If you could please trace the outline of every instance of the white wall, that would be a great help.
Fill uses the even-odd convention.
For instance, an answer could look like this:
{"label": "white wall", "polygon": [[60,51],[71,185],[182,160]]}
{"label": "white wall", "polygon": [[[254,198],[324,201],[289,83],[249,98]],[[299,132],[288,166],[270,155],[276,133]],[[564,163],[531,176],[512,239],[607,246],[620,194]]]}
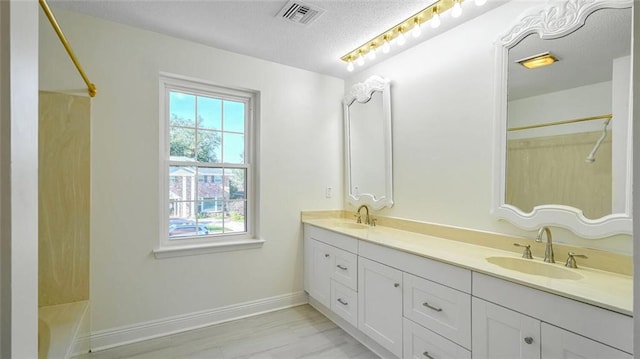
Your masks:
{"label": "white wall", "polygon": [[[363,81],[370,75],[376,74],[391,79],[392,112],[394,151],[394,208],[382,210],[380,214],[493,232],[534,237],[536,233],[523,231],[504,221],[499,221],[490,215],[492,192],[492,153],[494,146],[493,122],[494,116],[494,42],[502,32],[506,31],[524,10],[541,2],[512,1],[420,44],[349,78],[345,83],[346,90],[354,83]],[[553,228],[555,241],[577,245],[600,248],[631,254],[630,236],[622,235],[599,240],[588,240],[577,237],[565,229]]]}
{"label": "white wall", "polygon": [[[334,209],[342,207],[342,124],[341,101],[344,85],[342,80],[223,51],[161,35],[64,11],[56,11],[56,15],[88,75],[97,86],[98,94],[92,101],[91,176],[91,308],[93,332],[256,300],[302,291],[302,242],[299,214],[302,209]],[[261,204],[260,235],[267,243],[259,249],[157,260],[151,252],[159,240],[158,122],[158,74],[162,71],[201,79],[221,85],[261,91],[260,182]],[[51,29],[41,16],[40,67],[40,90],[87,92]],[[333,199],[324,199],[326,186],[334,187]]]}
{"label": "white wall", "polygon": [[38,51],[38,25],[37,16],[38,6],[36,1],[1,1],[0,6],[0,204],[0,345],[0,358],[37,358],[38,340],[37,330],[38,280],[38,73],[37,69]]}

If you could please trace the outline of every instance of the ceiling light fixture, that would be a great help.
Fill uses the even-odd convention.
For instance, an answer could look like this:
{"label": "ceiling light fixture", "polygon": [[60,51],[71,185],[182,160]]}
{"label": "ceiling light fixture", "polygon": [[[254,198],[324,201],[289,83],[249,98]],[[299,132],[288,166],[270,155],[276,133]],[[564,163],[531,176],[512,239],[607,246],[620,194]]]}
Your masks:
{"label": "ceiling light fixture", "polygon": [[[432,28],[437,28],[441,22],[440,15],[446,11],[453,8],[455,13],[451,13],[455,17],[460,16],[462,11],[461,4],[464,0],[430,0],[429,5],[420,11],[392,27],[341,57],[342,61],[348,62],[356,59],[357,64],[364,63],[364,59],[361,60],[362,56],[374,52],[376,48],[381,48],[384,55],[390,51],[390,41],[397,39],[398,45],[402,45],[406,39],[404,34],[405,30],[411,29],[413,37],[419,36],[421,32],[421,24],[430,21]],[[487,0],[475,0],[476,5],[480,6],[485,4]],[[371,55],[366,57],[372,59]]]}
{"label": "ceiling light fixture", "polygon": [[415,18],[414,20],[414,24],[413,28],[411,32],[413,37],[416,38],[420,36],[422,31],[421,28],[420,22],[418,18]]}
{"label": "ceiling light fixture", "polygon": [[349,72],[353,72],[354,71],[354,67],[353,63],[351,59],[349,59],[347,67],[347,71]]}
{"label": "ceiling light fixture", "polygon": [[359,66],[363,66],[365,62],[364,59],[363,55],[362,57],[362,52],[360,51],[358,56],[356,60],[357,65]]}
{"label": "ceiling light fixture", "polygon": [[441,21],[440,16],[438,11],[438,7],[437,6],[433,8],[432,12],[432,16],[431,27],[434,28],[434,29],[439,27],[441,23]]}
{"label": "ceiling light fixture", "polygon": [[558,61],[558,60],[555,56],[548,52],[535,55],[516,61],[516,62],[529,69],[533,69],[550,65]]}
{"label": "ceiling light fixture", "polygon": [[376,48],[374,44],[372,44],[371,43],[370,48],[367,54],[367,58],[370,60],[375,60],[376,58]]}
{"label": "ceiling light fixture", "polygon": [[403,28],[401,27],[399,28],[398,29],[398,35],[396,41],[399,46],[403,46],[406,42],[406,39],[403,32]]}
{"label": "ceiling light fixture", "polygon": [[451,12],[452,17],[457,18],[461,16],[462,14],[462,8],[459,0],[454,0],[454,5],[452,9],[452,14]]}
{"label": "ceiling light fixture", "polygon": [[382,52],[385,54],[389,53],[390,49],[390,45],[388,41],[386,34],[383,38]]}

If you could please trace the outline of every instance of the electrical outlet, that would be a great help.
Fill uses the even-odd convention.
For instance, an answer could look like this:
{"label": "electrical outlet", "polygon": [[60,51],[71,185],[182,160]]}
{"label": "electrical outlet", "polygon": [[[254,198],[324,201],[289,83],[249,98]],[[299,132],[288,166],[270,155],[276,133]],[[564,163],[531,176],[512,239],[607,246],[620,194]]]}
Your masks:
{"label": "electrical outlet", "polygon": [[327,198],[331,198],[332,196],[332,187],[326,187],[325,192],[325,197]]}

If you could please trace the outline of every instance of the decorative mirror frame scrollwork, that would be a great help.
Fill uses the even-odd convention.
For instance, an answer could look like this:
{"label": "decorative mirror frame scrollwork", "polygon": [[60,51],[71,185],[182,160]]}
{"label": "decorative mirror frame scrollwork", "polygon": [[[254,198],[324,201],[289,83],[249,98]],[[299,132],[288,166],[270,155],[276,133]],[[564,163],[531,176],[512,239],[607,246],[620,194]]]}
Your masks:
{"label": "decorative mirror frame scrollwork", "polygon": [[[586,218],[580,209],[563,205],[542,205],[534,207],[530,213],[526,213],[514,206],[506,203],[507,104],[508,50],[527,36],[536,33],[543,39],[554,39],[568,35],[583,26],[588,16],[596,10],[610,8],[619,9],[633,7],[633,0],[551,0],[546,5],[533,8],[523,14],[513,27],[495,42],[495,69],[496,73],[495,98],[495,118],[494,181],[492,212],[498,219],[504,219],[521,228],[528,230],[538,229],[542,226],[554,226],[566,228],[584,238],[596,239],[618,234],[632,234],[631,206],[632,156],[628,156],[627,170],[624,190],[627,198],[624,213],[614,213],[595,220]],[[629,133],[627,153],[632,154],[631,130]]]}
{"label": "decorative mirror frame scrollwork", "polygon": [[[379,76],[375,75],[360,83],[354,84],[348,94],[344,96],[343,103],[345,142],[345,171],[347,195],[347,199],[350,203],[355,205],[366,204],[375,209],[379,209],[393,206],[392,157],[392,142],[390,96],[390,81]],[[367,103],[376,91],[381,92],[382,96],[382,112],[384,119],[384,130],[383,128],[384,143],[378,144],[384,146],[385,184],[384,183],[385,193],[379,194],[363,193],[359,194],[355,194],[351,192],[352,185],[351,170],[353,164],[351,159],[349,115],[349,106],[356,102],[363,103]]]}

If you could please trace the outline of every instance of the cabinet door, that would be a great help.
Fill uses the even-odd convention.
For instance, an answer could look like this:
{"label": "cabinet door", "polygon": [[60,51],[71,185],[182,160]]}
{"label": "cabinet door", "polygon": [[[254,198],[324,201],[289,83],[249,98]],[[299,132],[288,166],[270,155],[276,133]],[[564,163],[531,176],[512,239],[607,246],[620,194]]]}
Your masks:
{"label": "cabinet door", "polygon": [[600,359],[604,358],[611,359],[632,359],[631,355],[587,338],[543,322],[542,327],[542,359],[573,359],[577,358],[592,359]]}
{"label": "cabinet door", "polygon": [[332,270],[332,247],[318,241],[311,239],[305,239],[305,288],[311,296],[317,300],[326,307],[330,308],[330,281]]}
{"label": "cabinet door", "polygon": [[399,357],[402,355],[402,272],[398,270],[361,257],[358,262],[358,328],[385,348]]}
{"label": "cabinet door", "polygon": [[519,358],[532,359],[541,359],[540,322],[535,319],[474,297],[472,301],[472,354],[474,359],[486,358],[491,359],[515,359]]}

